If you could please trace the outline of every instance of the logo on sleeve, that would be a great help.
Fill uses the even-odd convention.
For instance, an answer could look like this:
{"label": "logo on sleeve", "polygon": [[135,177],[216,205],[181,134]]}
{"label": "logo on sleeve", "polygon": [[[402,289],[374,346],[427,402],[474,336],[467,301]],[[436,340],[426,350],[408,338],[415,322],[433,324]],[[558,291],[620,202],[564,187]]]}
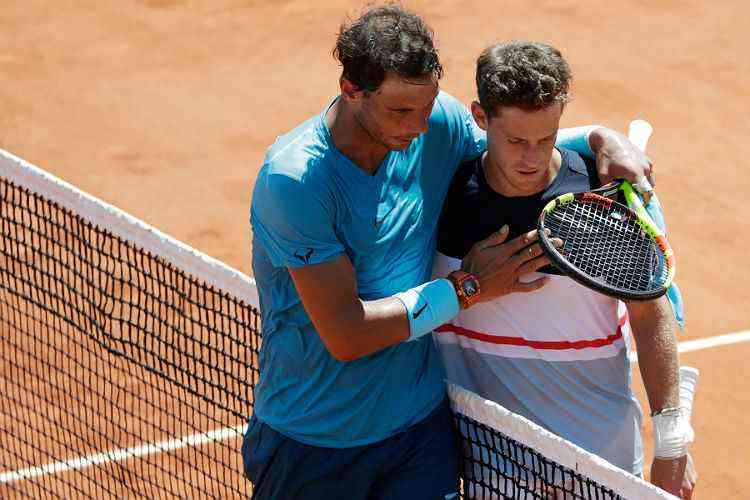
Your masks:
{"label": "logo on sleeve", "polygon": [[424,305],[413,314],[413,318],[416,319],[422,314],[427,307],[428,304],[426,302]]}
{"label": "logo on sleeve", "polygon": [[308,264],[310,259],[314,252],[314,250],[315,249],[307,247],[307,251],[308,252],[302,253],[298,250],[294,252],[294,256],[298,259],[306,264]]}

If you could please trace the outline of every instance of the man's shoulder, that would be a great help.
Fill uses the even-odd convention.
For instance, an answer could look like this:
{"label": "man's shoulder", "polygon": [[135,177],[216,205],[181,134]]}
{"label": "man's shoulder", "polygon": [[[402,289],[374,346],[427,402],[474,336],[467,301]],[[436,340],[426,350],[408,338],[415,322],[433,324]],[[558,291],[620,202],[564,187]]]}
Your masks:
{"label": "man's shoulder", "polygon": [[568,169],[578,174],[586,176],[591,176],[593,173],[597,178],[595,166],[595,160],[582,155],[574,150],[565,148],[558,148],[561,154],[563,164],[567,166]]}
{"label": "man's shoulder", "polygon": [[440,108],[451,111],[456,111],[465,110],[466,108],[464,104],[454,96],[443,90],[440,90],[437,95],[436,102],[440,107]]}
{"label": "man's shoulder", "polygon": [[[438,250],[448,256],[456,258],[462,258],[479,238],[478,234],[482,231],[480,221],[473,215],[480,212],[481,196],[480,176],[481,163],[478,157],[460,164],[452,180],[444,203],[439,221],[438,240],[437,244]],[[469,218],[466,214],[472,214]]]}
{"label": "man's shoulder", "polygon": [[286,134],[279,137],[267,151],[261,168],[256,179],[253,194],[252,204],[255,209],[260,203],[272,206],[283,205],[287,209],[316,200],[329,207],[331,199],[329,163],[330,149],[318,129],[320,116],[308,120]]}
{"label": "man's shoulder", "polygon": [[461,163],[458,167],[451,181],[447,198],[445,203],[461,203],[474,196],[479,192],[480,188],[479,176],[481,168],[480,156]]}
{"label": "man's shoulder", "polygon": [[456,98],[447,92],[440,90],[435,100],[430,119],[430,124],[431,128],[443,124],[451,126],[462,123],[471,116],[466,106]]}
{"label": "man's shoulder", "polygon": [[320,123],[320,117],[316,116],[307,120],[287,133],[277,137],[276,141],[268,148],[264,160],[263,169],[269,175],[283,175],[299,181],[305,181],[315,165],[324,161],[326,156],[330,153],[328,144],[322,136],[319,130]]}

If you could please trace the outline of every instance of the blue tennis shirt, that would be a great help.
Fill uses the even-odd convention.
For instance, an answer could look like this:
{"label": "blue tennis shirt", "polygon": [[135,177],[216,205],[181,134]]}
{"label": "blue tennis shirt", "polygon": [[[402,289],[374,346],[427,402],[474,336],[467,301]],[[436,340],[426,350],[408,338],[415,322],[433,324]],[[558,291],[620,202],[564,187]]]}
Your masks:
{"label": "blue tennis shirt", "polygon": [[325,112],[310,119],[279,139],[269,148],[255,184],[251,210],[253,237],[253,269],[259,292],[263,341],[259,359],[260,377],[255,393],[255,414],[258,419],[287,436],[309,445],[344,448],[382,441],[426,417],[445,396],[444,374],[438,353],[429,335],[418,341],[398,344],[354,361],[342,362],[330,356],[302,306],[288,269],[330,261],[345,253],[353,263],[360,297],[364,300],[382,299],[430,280],[436,245],[437,223],[450,181],[459,164],[484,152],[487,140],[464,105],[446,93],[440,91],[429,119],[429,130],[413,141],[406,151],[390,151],[374,175],[367,174],[337,150],[325,121]]}

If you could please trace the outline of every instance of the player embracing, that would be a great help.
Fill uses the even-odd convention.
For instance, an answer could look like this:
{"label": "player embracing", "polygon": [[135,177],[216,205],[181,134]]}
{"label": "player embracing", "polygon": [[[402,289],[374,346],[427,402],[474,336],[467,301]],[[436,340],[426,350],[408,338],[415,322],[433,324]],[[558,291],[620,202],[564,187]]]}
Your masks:
{"label": "player embracing", "polygon": [[[456,166],[484,151],[486,137],[464,105],[438,88],[442,69],[429,27],[419,17],[395,4],[371,8],[341,28],[334,53],[342,67],[338,95],[318,114],[278,139],[268,150],[254,188],[251,212],[253,232],[253,269],[259,292],[263,341],[259,358],[260,378],[256,388],[254,411],[243,444],[244,471],[253,482],[253,496],[258,499],[307,498],[335,499],[452,498],[458,495],[457,455],[440,356],[429,334],[459,311],[459,298],[479,291],[464,275],[430,280],[441,207]],[[532,240],[524,237],[504,243],[506,234],[493,234],[477,248],[476,256],[489,264],[474,276],[481,282],[481,300],[537,288],[544,283],[520,283],[517,278],[545,264],[535,243],[535,254],[503,259]],[[624,152],[627,161],[614,162],[637,178],[650,168],[647,160],[627,156],[631,144],[600,144],[597,151]],[[578,132],[584,150],[592,153],[583,133]]]}

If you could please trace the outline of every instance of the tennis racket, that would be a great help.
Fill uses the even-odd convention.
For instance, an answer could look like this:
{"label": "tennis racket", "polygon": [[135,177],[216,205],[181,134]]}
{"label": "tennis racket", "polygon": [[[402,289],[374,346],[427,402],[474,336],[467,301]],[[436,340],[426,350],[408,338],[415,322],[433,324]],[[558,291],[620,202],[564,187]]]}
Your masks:
{"label": "tennis racket", "polygon": [[[539,239],[540,245],[555,267],[563,273],[585,286],[618,299],[649,300],[664,295],[672,282],[676,271],[674,254],[663,232],[648,215],[639,196],[628,181],[617,181],[590,192],[565,194],[548,203],[542,211],[538,220]],[[652,131],[651,126],[643,120],[636,120],[630,125],[629,140],[644,150]],[[552,243],[553,238],[560,238],[564,245],[557,249]],[[621,196],[625,205],[615,200]]]}

